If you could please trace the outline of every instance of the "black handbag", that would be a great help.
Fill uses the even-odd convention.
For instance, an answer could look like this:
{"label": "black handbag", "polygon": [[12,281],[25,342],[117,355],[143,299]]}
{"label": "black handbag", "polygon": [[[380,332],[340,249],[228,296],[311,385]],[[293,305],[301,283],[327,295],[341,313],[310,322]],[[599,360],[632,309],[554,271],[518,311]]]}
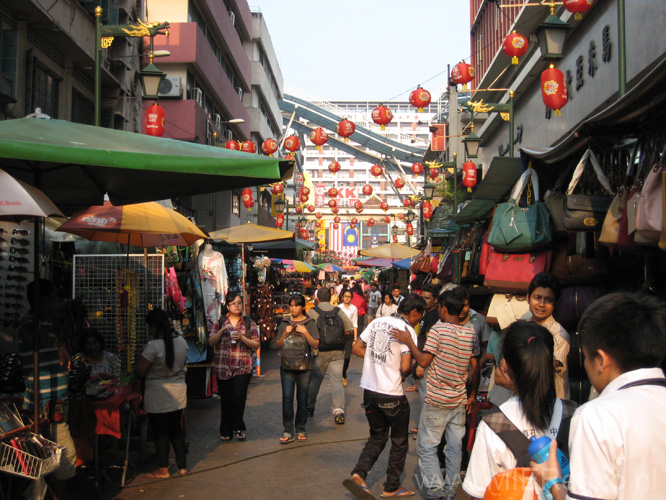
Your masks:
{"label": "black handbag", "polygon": [[[614,193],[593,151],[588,149],[579,162],[573,174],[572,179],[567,190],[564,205],[564,219],[563,223],[566,230],[571,231],[600,231]],[[602,195],[572,194],[584,172],[586,163],[588,159],[592,165],[597,178],[602,186],[609,196]]]}

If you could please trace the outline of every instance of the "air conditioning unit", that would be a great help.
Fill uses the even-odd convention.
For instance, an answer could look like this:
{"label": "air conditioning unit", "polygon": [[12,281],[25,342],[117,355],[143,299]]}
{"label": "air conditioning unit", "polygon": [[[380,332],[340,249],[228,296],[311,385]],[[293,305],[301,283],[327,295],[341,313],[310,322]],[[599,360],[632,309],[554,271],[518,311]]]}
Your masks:
{"label": "air conditioning unit", "polygon": [[221,128],[222,120],[220,115],[216,113],[215,115],[214,113],[214,121],[216,128],[220,129]]}
{"label": "air conditioning unit", "polygon": [[232,25],[236,26],[235,25],[235,21],[236,17],[234,12],[233,11],[229,11],[229,13]]}
{"label": "air conditioning unit", "polygon": [[237,87],[236,90],[238,94],[240,100],[242,100],[243,96],[243,89],[241,87]]}
{"label": "air conditioning unit", "polygon": [[183,91],[180,76],[168,76],[160,83],[158,91],[158,96],[164,98],[181,98]]}
{"label": "air conditioning unit", "polygon": [[196,101],[198,105],[203,107],[203,93],[201,89],[196,87],[192,89],[191,98],[191,99]]}
{"label": "air conditioning unit", "polygon": [[227,141],[233,140],[233,132],[230,130],[226,130],[226,133],[225,133]]}

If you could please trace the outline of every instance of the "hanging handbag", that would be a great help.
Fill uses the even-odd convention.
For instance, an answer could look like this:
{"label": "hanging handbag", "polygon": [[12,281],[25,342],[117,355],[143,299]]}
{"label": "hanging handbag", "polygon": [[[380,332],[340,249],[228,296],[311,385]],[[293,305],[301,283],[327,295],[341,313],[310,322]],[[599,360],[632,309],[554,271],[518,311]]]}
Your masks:
{"label": "hanging handbag", "polygon": [[[567,243],[554,248],[551,268],[550,272],[559,279],[561,286],[597,283],[606,277],[608,272],[608,263],[604,260],[588,255],[588,252],[576,253],[576,234],[570,234]],[[589,241],[586,248],[593,248],[593,242]],[[595,236],[591,233],[580,233],[592,238]]]}
{"label": "hanging handbag", "polygon": [[656,245],[659,240],[663,225],[662,184],[663,165],[656,163],[646,177],[637,205],[636,226],[635,239],[637,243],[648,245]]}
{"label": "hanging handbag", "polygon": [[422,252],[418,254],[411,264],[410,267],[410,271],[415,272],[427,273],[430,272],[431,253],[432,245],[430,239]]}
{"label": "hanging handbag", "polygon": [[628,193],[625,187],[621,186],[612,201],[610,205],[602,226],[599,242],[608,246],[616,246],[618,243],[622,213],[626,205],[626,201]]}
{"label": "hanging handbag", "polygon": [[520,254],[510,253],[491,252],[485,276],[484,285],[495,292],[509,292],[507,293],[519,292],[526,293],[528,289],[529,284],[536,274],[550,269],[552,254],[552,250],[542,250],[534,252]]}
{"label": "hanging handbag", "polygon": [[[612,200],[613,191],[593,151],[589,148],[584,154],[573,173],[572,179],[566,192],[566,197],[564,205],[564,216],[563,225],[567,231],[598,231],[601,227]],[[598,180],[609,196],[580,194],[572,194],[584,172],[588,158],[591,163]]]}
{"label": "hanging handbag", "polygon": [[666,250],[666,231],[663,229],[666,228],[666,172],[662,172],[662,230],[659,241],[658,245],[661,250]]}
{"label": "hanging handbag", "polygon": [[[537,172],[533,169],[528,169],[523,173],[513,189],[508,202],[499,204],[496,208],[488,241],[498,252],[530,252],[547,246],[552,241],[550,214],[545,204],[539,200],[539,188]],[[526,207],[520,207],[519,202],[523,192],[529,181],[531,179],[535,203]]]}

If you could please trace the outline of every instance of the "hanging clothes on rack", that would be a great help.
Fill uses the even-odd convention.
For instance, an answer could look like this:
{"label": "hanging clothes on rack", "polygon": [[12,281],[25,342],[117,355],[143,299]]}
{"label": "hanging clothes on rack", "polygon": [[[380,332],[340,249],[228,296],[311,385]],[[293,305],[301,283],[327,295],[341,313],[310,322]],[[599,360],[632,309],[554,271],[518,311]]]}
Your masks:
{"label": "hanging clothes on rack", "polygon": [[220,316],[220,306],[225,303],[225,299],[228,289],[228,279],[224,257],[220,252],[215,251],[210,243],[205,243],[198,259],[198,265],[201,278],[202,291],[204,303],[207,327],[208,332],[212,333],[215,325]]}

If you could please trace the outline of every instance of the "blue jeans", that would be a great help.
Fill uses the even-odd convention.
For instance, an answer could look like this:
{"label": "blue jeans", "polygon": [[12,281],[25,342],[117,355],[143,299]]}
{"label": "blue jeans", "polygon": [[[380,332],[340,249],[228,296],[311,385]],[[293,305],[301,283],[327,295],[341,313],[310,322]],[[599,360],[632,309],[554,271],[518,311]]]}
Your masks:
{"label": "blue jeans", "polygon": [[333,414],[344,413],[345,409],[345,401],[344,388],[342,384],[342,375],[344,359],[344,351],[342,350],[320,352],[316,359],[316,365],[313,372],[308,393],[308,408],[314,411],[315,405],[322,381],[327,372],[329,373],[329,380],[332,396],[333,410]]}
{"label": "blue jeans", "polygon": [[[305,426],[307,422],[307,418],[308,390],[313,370],[297,371],[292,371],[281,368],[280,370],[282,391],[282,410],[284,433],[294,437],[295,433],[306,434]],[[294,396],[296,390],[297,392],[297,408],[294,423]]]}
{"label": "blue jeans", "polygon": [[[465,432],[466,413],[464,404],[452,409],[439,408],[426,403],[421,410],[418,434],[417,446],[418,462],[421,474],[421,481],[427,492],[427,497],[455,497],[456,491],[460,478],[460,471],[462,456],[462,442]],[[437,447],[444,433],[446,438],[446,478],[443,478],[437,455]]]}

